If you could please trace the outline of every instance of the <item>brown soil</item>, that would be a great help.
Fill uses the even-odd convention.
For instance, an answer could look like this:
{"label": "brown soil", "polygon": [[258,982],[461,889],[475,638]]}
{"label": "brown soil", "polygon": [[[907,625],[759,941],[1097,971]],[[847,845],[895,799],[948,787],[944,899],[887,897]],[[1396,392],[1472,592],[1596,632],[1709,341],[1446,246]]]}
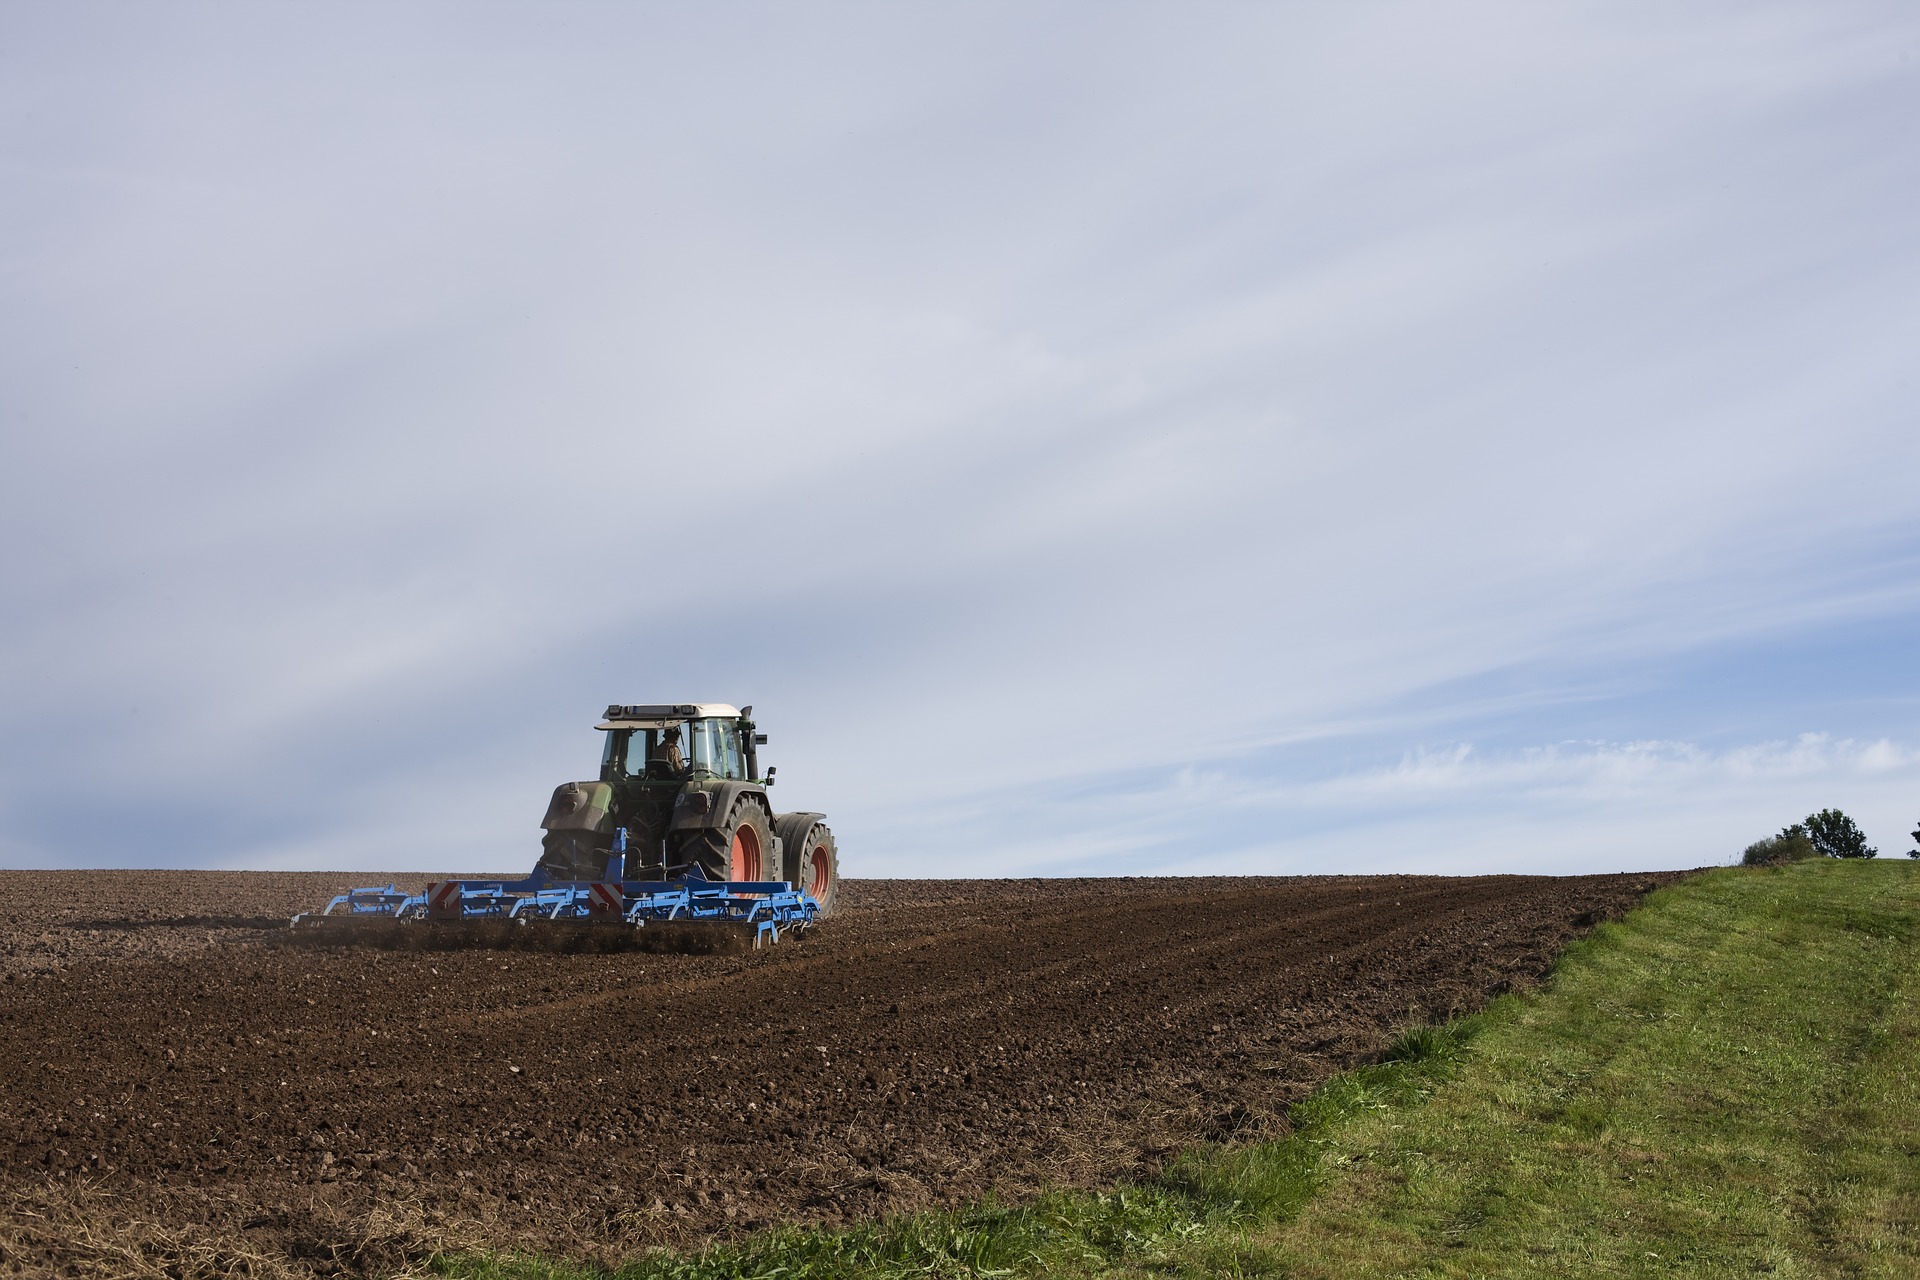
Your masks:
{"label": "brown soil", "polygon": [[1566,941],[1674,874],[1578,877],[1343,877],[847,883],[838,916],[769,950],[741,955],[581,954],[286,947],[283,920],[365,875],[152,872],[3,873],[0,884],[0,1269],[373,1270],[401,1265],[438,1243],[508,1244],[612,1258],[651,1242],[685,1242],[777,1221],[831,1222],[1051,1184],[1092,1184],[1156,1165],[1186,1142],[1281,1131],[1286,1107],[1329,1073],[1374,1054],[1406,1025],[1476,1007],[1511,985],[1536,980]]}

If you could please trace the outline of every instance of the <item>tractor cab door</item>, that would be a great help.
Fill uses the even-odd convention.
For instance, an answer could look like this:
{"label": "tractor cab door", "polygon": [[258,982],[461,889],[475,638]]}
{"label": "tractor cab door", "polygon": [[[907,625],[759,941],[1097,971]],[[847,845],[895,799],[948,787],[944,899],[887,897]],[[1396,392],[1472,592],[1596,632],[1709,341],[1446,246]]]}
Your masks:
{"label": "tractor cab door", "polygon": [[747,778],[738,719],[729,718],[707,718],[693,721],[690,726],[688,763],[693,780],[714,779],[741,780]]}

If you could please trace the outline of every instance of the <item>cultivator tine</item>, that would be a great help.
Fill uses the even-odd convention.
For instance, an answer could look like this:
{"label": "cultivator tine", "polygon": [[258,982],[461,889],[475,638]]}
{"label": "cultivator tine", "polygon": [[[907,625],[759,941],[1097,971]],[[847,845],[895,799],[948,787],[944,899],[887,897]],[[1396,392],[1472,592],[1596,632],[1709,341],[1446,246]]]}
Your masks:
{"label": "cultivator tine", "polygon": [[[554,920],[565,919],[584,914],[586,890],[570,885],[536,889],[533,893],[512,900],[512,905],[506,908],[506,918],[522,924],[538,920]],[[511,895],[503,890],[498,900],[507,900]]]}
{"label": "cultivator tine", "polygon": [[650,921],[665,922],[679,919],[689,914],[690,893],[686,887],[666,888],[664,882],[643,882],[635,886],[640,892],[626,892],[623,919],[636,926],[643,926]]}
{"label": "cultivator tine", "polygon": [[324,917],[353,919],[358,918],[409,918],[425,906],[425,895],[410,894],[390,884],[382,888],[359,888],[337,895],[319,912],[301,913],[293,917],[291,924],[298,926],[304,921],[315,921]]}

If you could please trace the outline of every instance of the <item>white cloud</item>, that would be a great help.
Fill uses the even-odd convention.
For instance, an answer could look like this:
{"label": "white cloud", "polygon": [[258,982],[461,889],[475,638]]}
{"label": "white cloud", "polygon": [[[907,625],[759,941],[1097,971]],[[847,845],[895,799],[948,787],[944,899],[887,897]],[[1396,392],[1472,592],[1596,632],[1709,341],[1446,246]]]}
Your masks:
{"label": "white cloud", "polygon": [[1480,795],[1503,790],[1521,790],[1533,795],[1558,794],[1588,800],[1625,800],[1701,786],[1820,779],[1893,771],[1915,772],[1920,753],[1883,739],[1870,742],[1838,741],[1824,733],[1806,733],[1791,741],[1764,742],[1716,752],[1689,743],[1667,741],[1558,743],[1497,755],[1478,753],[1465,744],[1443,751],[1418,751],[1389,769],[1351,775],[1284,793],[1297,801],[1338,803],[1462,792]]}
{"label": "white cloud", "polygon": [[1730,861],[1748,843],[1819,808],[1841,807],[1860,820],[1888,857],[1906,853],[1912,806],[1920,795],[1920,752],[1885,740],[1861,742],[1811,732],[1792,739],[1715,749],[1674,741],[1560,743],[1507,751],[1478,751],[1468,744],[1412,752],[1391,764],[1317,777],[1277,779],[1231,758],[1077,789],[988,795],[948,809],[886,814],[878,824],[873,873],[938,876],[964,836],[991,823],[1018,834],[971,856],[999,874],[1077,874],[1170,870],[1272,874],[1381,870],[1463,873],[1690,867]]}

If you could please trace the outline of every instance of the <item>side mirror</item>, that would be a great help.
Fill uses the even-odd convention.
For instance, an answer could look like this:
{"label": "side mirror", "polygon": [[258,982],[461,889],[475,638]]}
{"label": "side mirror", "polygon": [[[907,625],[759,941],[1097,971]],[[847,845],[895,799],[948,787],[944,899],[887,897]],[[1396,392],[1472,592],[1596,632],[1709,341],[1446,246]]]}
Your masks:
{"label": "side mirror", "polygon": [[763,733],[754,733],[753,739],[756,746],[763,746],[768,744],[769,739],[767,734]]}
{"label": "side mirror", "polygon": [[767,769],[763,785],[770,786],[774,784],[777,766],[771,766]]}

